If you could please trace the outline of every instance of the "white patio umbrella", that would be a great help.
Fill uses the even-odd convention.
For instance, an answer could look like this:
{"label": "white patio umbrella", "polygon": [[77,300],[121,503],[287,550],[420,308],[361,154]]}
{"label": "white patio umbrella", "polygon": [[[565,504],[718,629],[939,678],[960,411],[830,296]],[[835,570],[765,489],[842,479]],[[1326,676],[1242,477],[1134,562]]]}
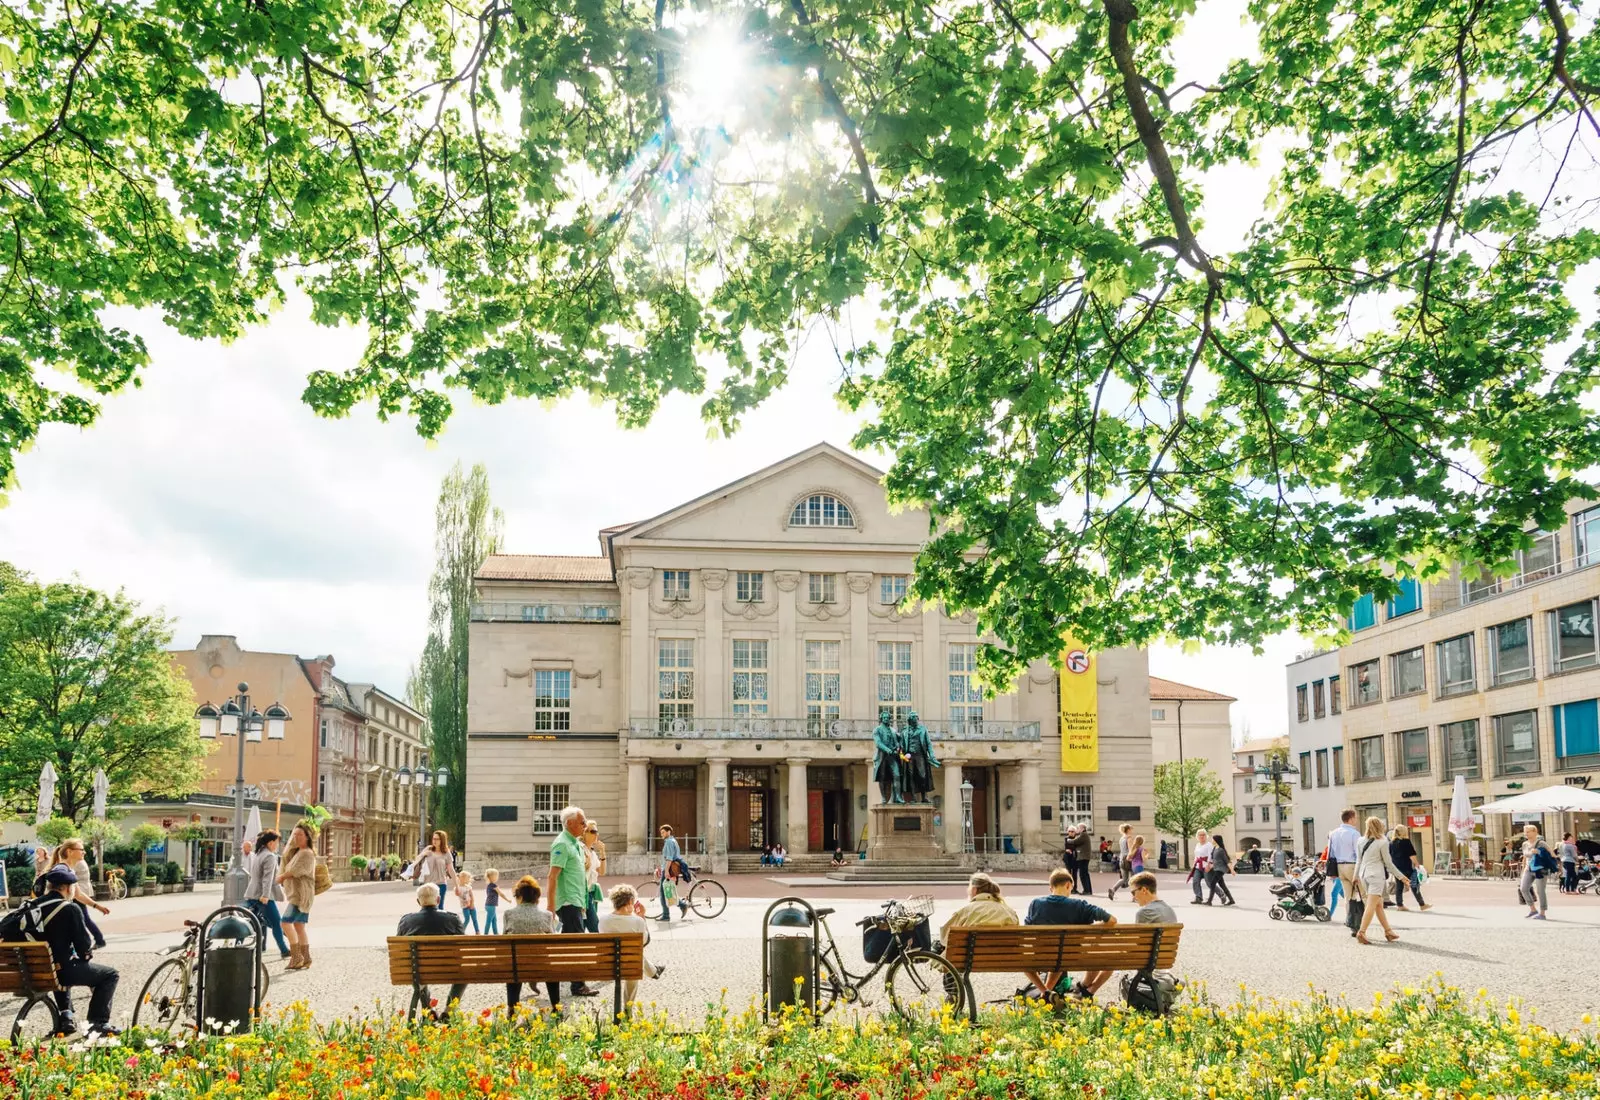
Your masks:
{"label": "white patio umbrella", "polygon": [[253,843],[255,838],[263,831],[263,825],[260,806],[252,806],[246,822],[245,838]]}
{"label": "white patio umbrella", "polygon": [[1481,807],[1483,813],[1514,814],[1570,813],[1575,812],[1600,813],[1600,793],[1576,786],[1557,785],[1526,792],[1489,803]]}
{"label": "white patio umbrella", "polygon": [[59,776],[51,763],[47,760],[41,771],[39,791],[36,814],[36,824],[43,824],[51,818],[55,796],[55,786]]}
{"label": "white patio umbrella", "polygon": [[97,769],[94,777],[93,786],[94,797],[93,806],[93,816],[98,819],[105,820],[107,812],[107,801],[109,782],[105,772],[101,769]]}
{"label": "white patio umbrella", "polygon": [[1448,826],[1448,831],[1463,845],[1469,844],[1476,830],[1476,826],[1465,777],[1461,775],[1455,776]]}

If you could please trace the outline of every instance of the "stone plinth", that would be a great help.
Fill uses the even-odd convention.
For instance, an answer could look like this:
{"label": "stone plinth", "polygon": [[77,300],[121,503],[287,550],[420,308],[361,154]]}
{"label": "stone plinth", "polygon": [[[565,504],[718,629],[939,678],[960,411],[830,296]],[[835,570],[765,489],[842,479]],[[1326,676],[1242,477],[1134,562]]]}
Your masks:
{"label": "stone plinth", "polygon": [[868,851],[868,860],[912,860],[941,856],[942,852],[937,842],[933,821],[935,811],[933,805],[924,803],[892,804],[871,806],[871,838]]}

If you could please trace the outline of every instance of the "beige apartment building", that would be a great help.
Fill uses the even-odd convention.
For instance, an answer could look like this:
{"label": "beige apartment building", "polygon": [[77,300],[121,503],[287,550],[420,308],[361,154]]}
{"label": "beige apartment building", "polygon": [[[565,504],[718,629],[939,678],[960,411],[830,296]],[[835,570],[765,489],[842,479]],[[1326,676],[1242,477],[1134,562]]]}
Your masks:
{"label": "beige apartment building", "polygon": [[[1246,855],[1252,847],[1259,847],[1264,854],[1272,852],[1280,832],[1285,852],[1295,852],[1297,841],[1293,826],[1294,803],[1292,794],[1279,800],[1274,798],[1269,777],[1263,776],[1258,769],[1268,767],[1274,751],[1289,752],[1290,745],[1288,737],[1246,740],[1233,750],[1230,783],[1234,817],[1222,829],[1225,839],[1231,839],[1235,855]],[[1292,792],[1295,776],[1285,774],[1283,783]],[[1291,758],[1287,766],[1295,766]]]}
{"label": "beige apartment building", "polygon": [[[1238,809],[1233,799],[1233,735],[1230,706],[1238,700],[1231,696],[1151,675],[1149,682],[1152,753],[1152,765],[1187,760],[1201,759],[1222,785],[1229,804]],[[1157,839],[1178,845],[1182,838],[1153,832],[1153,823],[1145,834],[1153,851]]]}
{"label": "beige apartment building", "polygon": [[[1357,603],[1349,620],[1353,640],[1341,650],[1343,721],[1345,796],[1358,813],[1409,824],[1429,867],[1449,840],[1446,830],[1454,776],[1466,776],[1474,805],[1550,784],[1600,785],[1600,663],[1595,620],[1600,574],[1600,507],[1573,506],[1560,530],[1536,533],[1533,548],[1519,555],[1515,574],[1502,578],[1462,578],[1458,570],[1436,583],[1406,582],[1399,597],[1376,606],[1370,595]],[[1523,820],[1488,814],[1485,824],[1491,855]],[[1579,814],[1574,822],[1581,841],[1600,840],[1600,820]],[[1558,833],[1564,823],[1531,816],[1545,831]]]}
{"label": "beige apartment building", "polygon": [[369,683],[350,683],[346,686],[352,703],[367,716],[361,735],[364,741],[359,767],[358,800],[362,825],[360,852],[376,858],[393,853],[408,862],[419,846],[418,788],[398,784],[399,768],[415,769],[427,742],[427,718],[401,700]]}
{"label": "beige apartment building", "polygon": [[861,848],[878,794],[868,775],[877,713],[890,710],[899,724],[914,710],[930,729],[941,768],[934,791],[935,829],[947,852],[962,852],[961,787],[971,781],[974,846],[995,863],[1054,861],[1063,820],[1086,821],[1108,836],[1121,820],[1151,822],[1151,709],[1146,655],[1129,649],[1098,654],[1099,767],[1091,772],[1062,772],[1056,670],[1038,662],[1003,695],[985,700],[973,676],[977,636],[972,619],[902,605],[915,554],[929,530],[925,513],[889,511],[877,470],[835,447],[819,445],[647,520],[604,530],[596,557],[497,554],[480,569],[470,640],[467,812],[469,856],[509,865],[544,858],[564,804],[580,804],[601,826],[619,872],[644,870],[660,824],[670,824],[690,852],[745,852],[780,841],[793,853]]}

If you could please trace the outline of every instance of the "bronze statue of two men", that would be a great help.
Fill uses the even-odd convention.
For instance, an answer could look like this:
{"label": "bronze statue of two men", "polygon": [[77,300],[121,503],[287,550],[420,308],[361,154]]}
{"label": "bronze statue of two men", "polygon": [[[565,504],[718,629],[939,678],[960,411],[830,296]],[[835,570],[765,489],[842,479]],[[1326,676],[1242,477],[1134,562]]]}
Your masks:
{"label": "bronze statue of two men", "polygon": [[915,712],[909,713],[903,728],[896,730],[892,723],[892,715],[885,711],[880,713],[880,721],[874,732],[874,754],[871,774],[878,785],[882,802],[901,804],[912,802],[927,803],[934,787],[932,770],[942,766],[933,753],[930,736]]}

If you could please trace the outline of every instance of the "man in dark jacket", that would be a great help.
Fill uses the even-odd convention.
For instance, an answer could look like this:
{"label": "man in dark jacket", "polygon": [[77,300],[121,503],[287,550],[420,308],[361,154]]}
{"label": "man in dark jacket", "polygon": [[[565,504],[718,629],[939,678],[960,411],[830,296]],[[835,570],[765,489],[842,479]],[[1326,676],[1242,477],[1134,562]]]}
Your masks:
{"label": "man in dark jacket", "polygon": [[78,880],[76,874],[67,865],[57,865],[46,872],[41,881],[43,896],[31,904],[34,910],[27,926],[49,945],[62,992],[56,997],[62,1015],[61,1034],[71,1034],[76,1030],[67,989],[76,985],[91,989],[89,1012],[89,1035],[111,1037],[120,1033],[110,1025],[111,1008],[119,977],[115,969],[91,961],[93,945],[82,909],[72,901]]}
{"label": "man in dark jacket", "polygon": [[[402,917],[397,928],[397,936],[414,937],[464,935],[464,927],[458,915],[439,909],[439,892],[436,884],[427,883],[417,888],[418,910]],[[448,1013],[450,1005],[460,1001],[466,989],[466,984],[456,984],[451,986],[444,1006],[435,1013],[436,1019],[443,1019]],[[432,1000],[425,986],[422,991],[424,1001]]]}

